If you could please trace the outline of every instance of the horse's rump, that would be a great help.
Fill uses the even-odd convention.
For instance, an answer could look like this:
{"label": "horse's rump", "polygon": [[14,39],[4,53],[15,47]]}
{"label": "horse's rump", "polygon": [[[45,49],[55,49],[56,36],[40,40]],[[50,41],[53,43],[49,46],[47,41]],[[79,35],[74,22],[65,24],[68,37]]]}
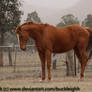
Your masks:
{"label": "horse's rump", "polygon": [[87,52],[89,53],[88,59],[90,59],[92,56],[92,29],[88,27],[84,27],[89,33],[90,35],[87,48]]}

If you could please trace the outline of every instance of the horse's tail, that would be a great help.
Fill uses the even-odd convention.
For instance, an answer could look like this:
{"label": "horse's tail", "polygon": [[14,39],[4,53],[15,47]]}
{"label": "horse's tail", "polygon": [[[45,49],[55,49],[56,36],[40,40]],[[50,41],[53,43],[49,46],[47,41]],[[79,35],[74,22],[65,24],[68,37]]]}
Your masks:
{"label": "horse's tail", "polygon": [[88,31],[90,35],[87,48],[87,52],[89,53],[88,58],[89,60],[92,56],[92,29],[88,27],[85,27],[87,31]]}

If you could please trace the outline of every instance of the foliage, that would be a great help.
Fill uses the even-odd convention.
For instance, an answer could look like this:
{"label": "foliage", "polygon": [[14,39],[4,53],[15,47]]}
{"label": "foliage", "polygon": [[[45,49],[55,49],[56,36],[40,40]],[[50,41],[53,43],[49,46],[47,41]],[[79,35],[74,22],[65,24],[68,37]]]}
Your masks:
{"label": "foliage", "polygon": [[75,16],[71,14],[66,14],[68,15],[63,15],[65,16],[61,17],[61,22],[55,26],[60,27],[62,27],[68,25],[75,24],[79,24],[79,22],[77,18],[76,16],[75,18]]}
{"label": "foliage", "polygon": [[[14,32],[12,31],[14,28],[14,26],[16,26],[20,23],[21,19],[21,15],[24,13],[20,10],[21,2],[18,0],[0,0],[0,40],[1,40],[4,39],[4,33],[5,34],[7,32],[12,32],[10,33]],[[1,41],[0,44],[1,45],[4,43],[4,40],[3,40],[3,43]]]}
{"label": "foliage", "polygon": [[85,18],[83,22],[82,20],[82,25],[84,26],[91,27],[92,29],[92,14],[88,14],[86,18]]}
{"label": "foliage", "polygon": [[13,29],[13,27],[18,25],[20,22],[21,15],[22,13],[19,9],[19,8],[21,5],[20,1],[18,0],[0,0],[0,21],[1,31],[0,32],[5,32],[9,30]]}
{"label": "foliage", "polygon": [[38,22],[41,23],[41,21],[40,17],[39,17],[37,12],[35,11],[31,12],[33,13],[28,13],[26,21]]}

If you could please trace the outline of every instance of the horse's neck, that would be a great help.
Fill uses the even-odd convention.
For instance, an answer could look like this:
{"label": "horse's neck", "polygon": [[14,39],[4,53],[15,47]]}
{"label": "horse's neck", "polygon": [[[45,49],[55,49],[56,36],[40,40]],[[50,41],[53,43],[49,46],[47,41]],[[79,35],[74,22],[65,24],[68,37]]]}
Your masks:
{"label": "horse's neck", "polygon": [[41,40],[42,32],[40,28],[38,27],[34,28],[36,29],[30,30],[30,37],[31,37],[36,41]]}

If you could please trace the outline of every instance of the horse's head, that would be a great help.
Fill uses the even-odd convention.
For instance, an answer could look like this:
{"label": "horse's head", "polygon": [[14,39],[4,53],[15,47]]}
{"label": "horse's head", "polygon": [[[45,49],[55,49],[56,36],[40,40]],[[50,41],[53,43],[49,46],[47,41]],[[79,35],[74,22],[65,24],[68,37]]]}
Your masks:
{"label": "horse's head", "polygon": [[40,23],[28,22],[27,22],[23,24],[17,27],[16,26],[16,31],[20,44],[20,48],[23,50],[27,49],[26,48],[27,41],[29,38],[30,37],[31,37],[35,40],[39,38],[39,34],[43,32],[41,30],[40,32],[41,28]]}
{"label": "horse's head", "polygon": [[26,45],[29,38],[29,34],[26,28],[25,27],[23,28],[22,26],[18,26],[17,28],[16,26],[16,32],[18,40],[20,47],[22,50],[26,50]]}

